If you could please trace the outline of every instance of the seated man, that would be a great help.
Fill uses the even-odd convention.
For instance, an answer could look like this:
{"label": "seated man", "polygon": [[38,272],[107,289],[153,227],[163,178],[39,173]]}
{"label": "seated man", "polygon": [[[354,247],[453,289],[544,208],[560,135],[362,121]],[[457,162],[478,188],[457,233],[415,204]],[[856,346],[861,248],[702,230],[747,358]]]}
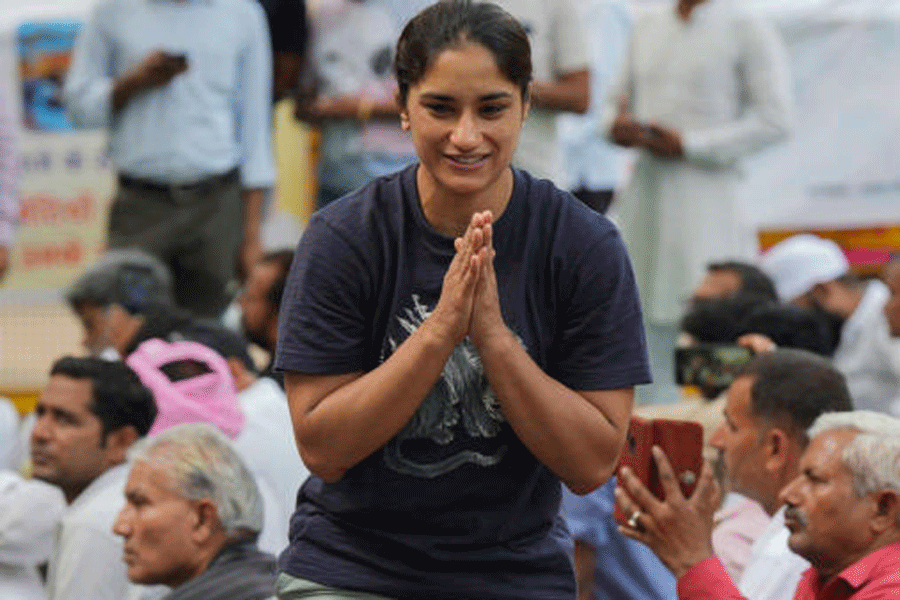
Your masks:
{"label": "seated man", "polygon": [[271,378],[283,389],[283,373],[273,369],[275,349],[277,341],[279,313],[288,273],[294,256],[294,250],[279,250],[266,253],[259,259],[250,272],[241,294],[238,299],[241,309],[241,325],[247,339],[266,351],[270,358],[268,364],[259,376]]}
{"label": "seated man", "polygon": [[[895,597],[900,586],[900,475],[895,466],[900,460],[900,420],[870,411],[823,413],[808,431],[811,441],[801,457],[797,476],[780,491],[779,500],[785,504],[784,521],[789,532],[787,543],[791,551],[807,560],[812,567],[804,572],[794,590],[794,600],[850,599],[863,600]],[[685,500],[663,453],[655,453],[665,489],[665,500],[656,500],[629,472],[623,475],[631,498],[622,491],[617,496],[624,509],[639,513],[622,532],[649,545],[678,578],[679,599],[685,600],[715,599],[720,600],[743,598],[711,552],[707,535],[716,489],[707,467],[694,494]]]}
{"label": "seated man", "polygon": [[113,250],[105,253],[78,276],[66,291],[66,299],[84,326],[84,345],[91,355],[112,359],[125,358],[143,341],[153,338],[161,338],[169,341],[190,340],[209,346],[226,358],[234,369],[255,372],[255,366],[249,354],[246,340],[212,320],[196,318],[176,307],[173,299],[172,280],[167,267],[156,257],[138,250]]}
{"label": "seated man", "polygon": [[812,308],[829,319],[837,342],[833,355],[833,363],[846,376],[856,407],[887,412],[891,401],[900,393],[900,374],[894,371],[889,349],[890,330],[884,310],[890,296],[890,290],[879,280],[864,281],[854,274],[841,248],[833,241],[808,234],[800,234],[789,238],[775,245],[761,257],[760,266],[774,281],[780,297],[783,301]]}
{"label": "seated man", "polygon": [[130,588],[121,560],[121,542],[109,530],[122,503],[122,492],[127,474],[125,459],[128,448],[149,430],[156,415],[156,406],[152,395],[126,364],[93,358],[63,357],[53,365],[48,383],[42,392],[35,409],[36,419],[31,435],[31,458],[34,477],[59,487],[68,505],[57,530],[47,576],[47,595],[50,600],[122,600]]}
{"label": "seated man", "polygon": [[225,438],[209,424],[183,424],[146,439],[131,451],[132,466],[125,489],[126,502],[114,524],[114,532],[124,538],[124,555],[128,576],[134,583],[166,585],[174,589],[163,600],[263,600],[274,596],[275,558],[258,550],[255,541],[263,522],[262,501],[252,475]]}
{"label": "seated man", "polygon": [[[750,549],[748,562],[739,579],[739,588],[746,596],[755,600],[787,600],[793,597],[793,591],[801,574],[809,565],[801,558],[789,552],[786,543],[788,533],[784,523],[784,509],[778,495],[781,489],[798,474],[799,459],[808,442],[807,429],[823,412],[851,410],[851,401],[844,377],[825,359],[808,352],[790,349],[780,349],[757,356],[743,367],[728,390],[724,413],[726,422],[713,433],[711,443],[720,453],[725,487],[759,503],[771,518]],[[684,517],[690,528],[683,531],[689,539],[714,552],[718,563],[728,567],[715,545],[713,530],[713,514],[717,506],[704,506],[703,519]],[[631,489],[635,477],[624,469],[619,479]],[[631,506],[624,506],[640,524],[648,517]],[[656,545],[648,544],[671,570],[672,566]]]}
{"label": "seated man", "polygon": [[234,447],[253,475],[264,503],[265,520],[258,539],[258,546],[267,552],[278,553],[286,547],[289,524],[299,486],[309,474],[300,458],[293,435],[287,401],[275,382],[263,377],[238,394],[226,360],[207,346],[189,341],[168,343],[157,338],[143,342],[128,358],[127,362],[157,398],[158,416],[149,433],[155,434],[175,425],[190,422],[202,422],[211,424],[234,441]]}

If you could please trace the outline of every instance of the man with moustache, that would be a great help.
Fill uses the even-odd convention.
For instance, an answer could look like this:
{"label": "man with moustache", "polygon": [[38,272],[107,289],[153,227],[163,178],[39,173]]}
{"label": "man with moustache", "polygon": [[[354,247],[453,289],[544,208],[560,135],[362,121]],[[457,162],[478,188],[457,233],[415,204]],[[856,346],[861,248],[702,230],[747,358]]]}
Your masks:
{"label": "man with moustache", "polygon": [[[782,489],[778,499],[785,503],[784,520],[789,533],[787,543],[791,551],[807,560],[811,566],[802,575],[793,593],[794,600],[869,600],[895,597],[900,586],[900,473],[896,468],[900,455],[900,420],[870,410],[822,414],[808,431],[811,441],[801,458],[797,476]],[[628,488],[646,510],[636,527],[625,527],[626,534],[652,545],[679,579],[678,590],[680,600],[733,600],[756,597],[741,594],[709,552],[692,542],[685,524],[677,524],[667,509],[673,508],[683,516],[692,514],[694,520],[715,493],[715,487],[708,473],[694,495],[687,499],[681,496],[668,461],[661,452],[656,455],[666,489],[666,501],[655,501],[630,478]],[[626,499],[622,506],[635,507]]]}
{"label": "man with moustache", "polygon": [[47,576],[48,600],[123,600],[130,586],[121,559],[121,541],[112,534],[111,527],[121,504],[127,469],[125,461],[128,448],[149,430],[156,416],[156,406],[151,392],[143,386],[135,373],[124,363],[91,358],[64,357],[55,362],[35,410],[36,420],[31,435],[31,455],[34,477],[60,487],[68,505],[58,528]]}
{"label": "man with moustache", "polygon": [[134,583],[166,585],[172,589],[163,600],[262,600],[274,597],[275,557],[259,550],[255,541],[263,525],[263,502],[253,476],[236,451],[222,434],[211,425],[204,423],[190,423],[177,426],[150,437],[136,445],[129,454],[132,464],[125,490],[125,502],[113,526],[115,533],[124,538],[124,556],[128,576]]}
{"label": "man with moustache", "polygon": [[[726,488],[758,502],[771,517],[771,521],[754,543],[750,559],[737,586],[730,579],[720,559],[713,555],[711,539],[714,513],[718,506],[718,491],[709,466],[705,467],[697,491],[688,499],[670,490],[665,501],[650,499],[646,489],[629,470],[623,469],[616,497],[634,525],[621,529],[624,534],[648,545],[678,579],[679,598],[704,598],[687,594],[680,578],[694,566],[709,559],[708,568],[745,596],[754,600],[789,600],[808,563],[788,550],[781,489],[798,476],[800,459],[809,439],[806,430],[822,413],[851,410],[851,400],[844,378],[826,359],[805,351],[790,349],[779,349],[759,355],[745,365],[728,390],[724,413],[726,422],[715,431],[710,443],[721,452]],[[657,456],[657,462],[667,463],[664,457]]]}

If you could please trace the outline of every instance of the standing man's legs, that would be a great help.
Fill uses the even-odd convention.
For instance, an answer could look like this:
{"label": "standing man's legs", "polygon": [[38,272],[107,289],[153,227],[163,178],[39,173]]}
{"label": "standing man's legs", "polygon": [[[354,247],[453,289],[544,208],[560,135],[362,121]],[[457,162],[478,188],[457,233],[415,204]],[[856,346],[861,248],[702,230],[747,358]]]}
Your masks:
{"label": "standing man's legs", "polygon": [[176,303],[198,316],[216,318],[221,315],[231,298],[229,284],[234,278],[237,252],[242,236],[242,204],[240,183],[236,171],[192,185],[180,187],[169,187],[131,182],[121,182],[110,211],[108,241],[109,248],[138,248],[156,255],[172,269]]}

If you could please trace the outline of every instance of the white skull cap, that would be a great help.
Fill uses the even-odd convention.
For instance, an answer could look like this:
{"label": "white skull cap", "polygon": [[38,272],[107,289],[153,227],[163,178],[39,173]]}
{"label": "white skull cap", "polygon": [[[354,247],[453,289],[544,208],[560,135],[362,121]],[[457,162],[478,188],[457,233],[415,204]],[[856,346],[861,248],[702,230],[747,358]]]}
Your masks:
{"label": "white skull cap", "polygon": [[799,234],[786,239],[775,245],[760,258],[759,266],[773,281],[780,299],[786,302],[791,301],[811,290],[816,284],[828,282],[840,277],[849,271],[849,262],[840,247],[833,241],[810,234]]}

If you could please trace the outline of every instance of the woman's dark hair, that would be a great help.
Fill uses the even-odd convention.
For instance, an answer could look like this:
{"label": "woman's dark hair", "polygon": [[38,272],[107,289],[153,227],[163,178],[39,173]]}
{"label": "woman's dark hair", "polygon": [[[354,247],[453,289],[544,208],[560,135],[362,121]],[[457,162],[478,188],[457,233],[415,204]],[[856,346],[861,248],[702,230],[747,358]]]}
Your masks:
{"label": "woman's dark hair", "polygon": [[520,88],[523,101],[527,98],[529,85],[532,77],[531,51],[527,33],[518,21],[503,9],[492,3],[467,0],[442,0],[422,10],[405,26],[398,41],[394,62],[394,70],[398,85],[398,99],[401,106],[406,104],[410,87],[421,80],[436,58],[442,51],[468,41],[480,44],[489,50],[495,59],[499,72]]}

